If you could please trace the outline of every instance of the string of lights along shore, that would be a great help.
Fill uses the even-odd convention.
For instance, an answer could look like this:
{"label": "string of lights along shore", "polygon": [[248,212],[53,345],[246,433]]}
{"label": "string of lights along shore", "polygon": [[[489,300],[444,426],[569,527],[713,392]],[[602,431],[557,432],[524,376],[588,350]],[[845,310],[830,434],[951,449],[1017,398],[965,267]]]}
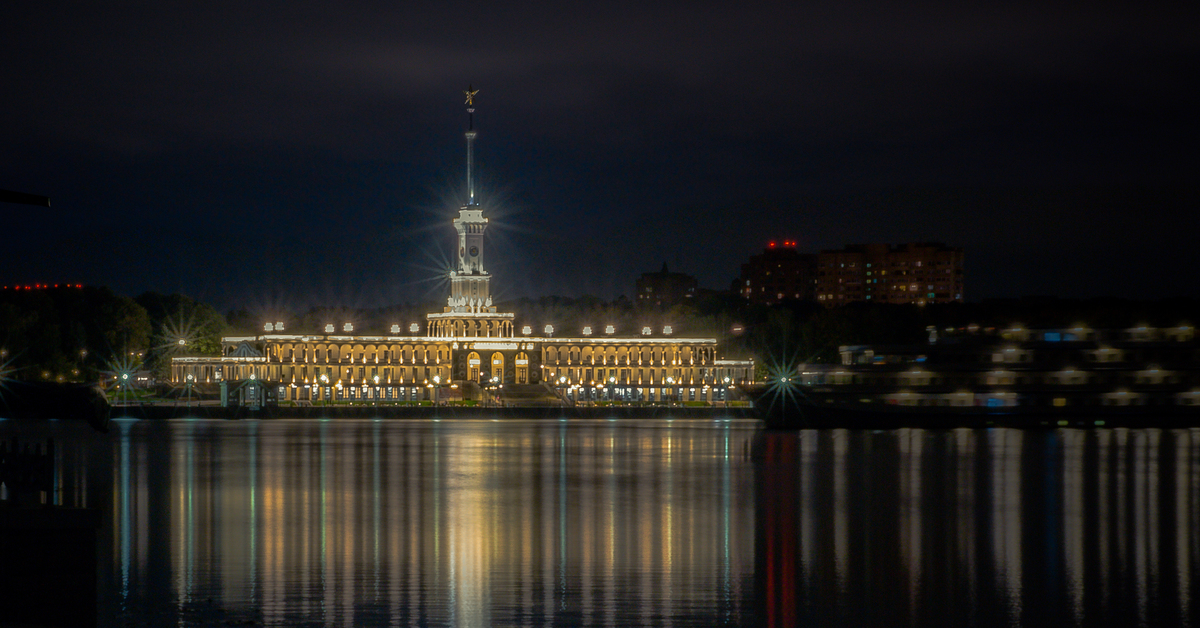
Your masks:
{"label": "string of lights along shore", "polygon": [[283,334],[276,324],[264,326],[264,335],[223,337],[221,356],[175,357],[170,376],[174,382],[223,383],[231,390],[252,383],[281,401],[439,402],[491,398],[510,405],[604,401],[672,402],[728,400],[733,386],[753,381],[754,361],[719,358],[717,339],[676,336],[669,325],[662,328],[618,329],[613,323],[566,333],[543,321],[517,322],[512,312],[500,312],[490,293],[491,277],[484,265],[485,234],[489,223],[475,188],[474,154],[477,89],[470,85],[464,93],[467,117],[466,144],[467,196],[452,223],[457,235],[457,263],[449,274],[450,288],[443,311],[428,313],[424,335],[415,323],[404,337],[399,322],[375,335],[353,335],[353,325],[344,324],[340,336],[331,322],[322,334]]}

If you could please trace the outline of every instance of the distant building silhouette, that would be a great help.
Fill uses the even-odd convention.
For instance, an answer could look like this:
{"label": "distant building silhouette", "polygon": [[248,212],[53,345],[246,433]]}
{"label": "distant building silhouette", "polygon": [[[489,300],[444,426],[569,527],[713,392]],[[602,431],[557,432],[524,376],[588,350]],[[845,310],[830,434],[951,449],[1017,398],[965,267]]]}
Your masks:
{"label": "distant building silhouette", "polygon": [[759,255],[753,256],[741,268],[741,274],[737,287],[737,292],[753,303],[772,304],[787,300],[810,300],[815,299],[816,255],[797,252],[794,242],[785,241],[780,244],[773,242]]}
{"label": "distant building silhouette", "polygon": [[688,301],[696,297],[698,283],[695,277],[681,273],[670,272],[664,261],[661,271],[656,273],[644,273],[636,283],[637,302],[641,304],[651,304],[661,306],[669,306]]}
{"label": "distant building silhouette", "polygon": [[859,301],[919,304],[963,301],[963,249],[938,243],[874,244],[849,245],[839,250],[825,250],[813,255],[797,252],[794,242],[784,241],[781,247],[773,242],[759,255],[753,256],[742,268],[738,288],[741,295],[752,302],[771,304],[786,300],[813,300],[830,306]]}
{"label": "distant building silhouette", "polygon": [[828,305],[838,305],[854,301],[924,304],[963,301],[963,252],[961,248],[948,247],[941,243],[908,243],[892,247],[886,244],[868,244],[848,246],[841,250],[822,251],[817,257],[816,295],[818,301]]}

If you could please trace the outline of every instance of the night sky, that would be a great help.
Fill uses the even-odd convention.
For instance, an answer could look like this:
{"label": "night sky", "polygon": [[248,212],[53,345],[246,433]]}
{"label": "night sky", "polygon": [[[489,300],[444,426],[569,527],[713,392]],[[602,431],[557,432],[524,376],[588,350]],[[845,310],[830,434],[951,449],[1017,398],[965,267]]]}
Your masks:
{"label": "night sky", "polygon": [[498,299],[555,294],[631,295],[637,275],[663,266],[698,276],[702,287],[727,289],[744,261],[772,239],[794,239],[811,251],[861,242],[941,241],[966,250],[966,299],[1030,295],[1159,297],[1196,295],[1200,256],[1197,233],[1200,46],[1200,10],[1195,2],[835,2],[522,3],[286,2],[9,3],[1,10],[0,188],[51,196],[52,210],[5,204],[0,283],[69,282],[108,286],[127,294],[179,291],[223,307],[363,306],[443,300],[454,232],[450,222],[463,200],[466,115],[461,90],[475,86],[479,190],[491,224],[486,259]]}

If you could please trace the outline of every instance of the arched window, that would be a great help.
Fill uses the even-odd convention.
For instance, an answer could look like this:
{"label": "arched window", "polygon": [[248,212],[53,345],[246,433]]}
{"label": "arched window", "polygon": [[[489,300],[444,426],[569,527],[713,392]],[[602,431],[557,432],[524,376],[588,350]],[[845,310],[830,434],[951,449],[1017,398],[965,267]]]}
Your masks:
{"label": "arched window", "polygon": [[515,367],[514,369],[515,383],[520,384],[525,384],[529,383],[529,356],[524,352],[520,352],[515,355],[514,362]]}
{"label": "arched window", "polygon": [[477,352],[471,351],[467,357],[467,380],[478,382],[480,377],[481,369],[481,360],[480,356]]}

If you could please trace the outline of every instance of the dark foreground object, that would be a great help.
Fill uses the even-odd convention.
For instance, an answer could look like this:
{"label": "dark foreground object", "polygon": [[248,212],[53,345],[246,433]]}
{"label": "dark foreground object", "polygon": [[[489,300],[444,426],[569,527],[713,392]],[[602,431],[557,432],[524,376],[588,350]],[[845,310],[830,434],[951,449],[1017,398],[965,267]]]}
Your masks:
{"label": "dark foreground object", "polygon": [[99,431],[106,431],[110,412],[110,405],[101,388],[91,384],[69,383],[46,383],[13,381],[8,383],[0,391],[0,418],[27,419],[60,419],[83,420]]}
{"label": "dark foreground object", "polygon": [[96,536],[100,521],[99,510],[52,507],[0,507],[0,625],[85,627],[97,625],[97,553]]}
{"label": "dark foreground object", "polygon": [[43,207],[50,207],[50,201],[49,197],[7,190],[0,190],[0,202],[19,204],[31,205]]}

